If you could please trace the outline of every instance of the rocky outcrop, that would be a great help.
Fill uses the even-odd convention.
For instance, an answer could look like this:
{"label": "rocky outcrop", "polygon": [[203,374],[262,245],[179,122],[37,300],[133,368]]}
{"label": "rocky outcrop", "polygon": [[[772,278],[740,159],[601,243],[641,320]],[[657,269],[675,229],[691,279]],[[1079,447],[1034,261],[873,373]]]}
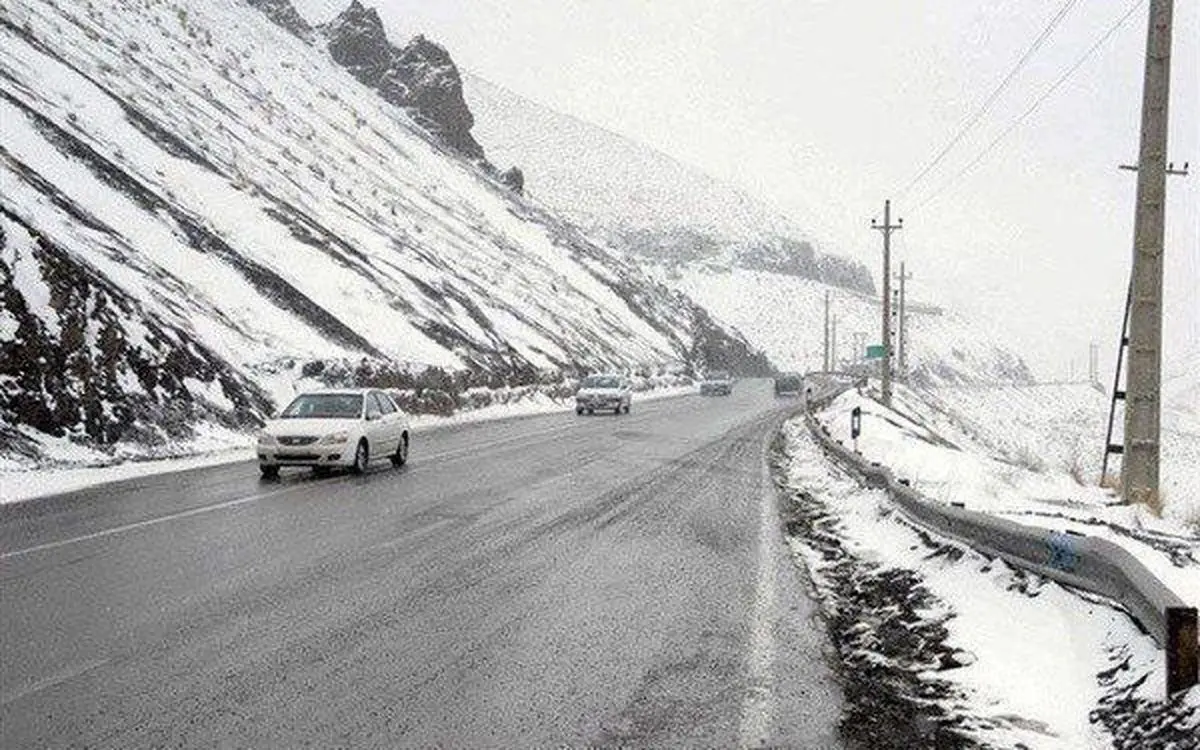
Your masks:
{"label": "rocky outcrop", "polygon": [[518,167],[514,166],[499,175],[499,180],[506,186],[518,194],[524,194],[524,174]]}
{"label": "rocky outcrop", "polygon": [[[387,101],[403,109],[427,131],[443,144],[470,159],[484,161],[484,151],[470,132],[474,124],[474,117],[464,99],[461,76],[449,53],[442,47],[422,36],[417,36],[402,47],[391,45],[377,11],[353,0],[351,4],[333,20],[319,29],[334,60],[365,85],[377,91]],[[304,40],[311,41],[318,37],[317,31],[305,21],[289,0],[248,0],[249,4],[263,13],[272,21]]]}
{"label": "rocky outcrop", "polygon": [[808,241],[799,241],[784,237],[777,237],[737,248],[734,255],[734,263],[741,268],[775,273],[818,281],[833,286],[872,295],[876,292],[873,279],[868,269],[860,263],[840,256],[817,253]]}
{"label": "rocky outcrop", "polygon": [[631,255],[669,266],[700,264],[767,272],[816,281],[869,295],[875,295],[875,285],[870,270],[855,260],[816,251],[809,242],[782,236],[770,236],[755,240],[728,240],[698,229],[678,227],[667,230],[643,229],[616,233],[615,240]]}
{"label": "rocky outcrop", "polygon": [[[187,332],[146,314],[141,305],[104,277],[25,225],[16,214],[0,209],[0,422],[30,427],[42,433],[100,447],[121,443],[153,445],[192,438],[196,425],[212,421],[237,430],[259,424],[272,407],[265,394]],[[15,431],[0,437],[0,452],[20,437]]]}
{"label": "rocky outcrop", "polygon": [[311,40],[313,29],[302,17],[289,0],[247,0],[250,5],[264,13],[270,20],[299,37],[306,40]]}
{"label": "rocky outcrop", "polygon": [[422,36],[417,36],[402,47],[391,45],[377,11],[352,0],[351,5],[322,29],[334,60],[364,84],[378,91],[385,100],[406,110],[426,129],[449,147],[470,159],[483,159],[483,149],[470,134],[474,118],[464,99],[460,73],[445,49]]}

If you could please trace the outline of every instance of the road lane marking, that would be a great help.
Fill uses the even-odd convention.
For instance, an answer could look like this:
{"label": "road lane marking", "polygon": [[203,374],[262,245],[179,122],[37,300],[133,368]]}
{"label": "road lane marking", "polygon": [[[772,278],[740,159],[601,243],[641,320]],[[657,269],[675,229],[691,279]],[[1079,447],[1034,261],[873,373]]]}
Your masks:
{"label": "road lane marking", "polygon": [[24,687],[11,692],[5,693],[0,697],[0,706],[5,706],[28,696],[63,683],[94,670],[108,663],[108,658],[87,661],[58,672],[29,684]]}
{"label": "road lane marking", "polygon": [[778,518],[775,508],[774,487],[766,460],[765,446],[761,469],[760,518],[757,551],[757,574],[754,606],[752,611],[749,662],[749,681],[747,693],[743,700],[740,736],[740,747],[761,747],[769,743],[775,707],[773,680],[773,666],[775,658],[774,630],[777,606],[775,551],[774,547]]}
{"label": "road lane marking", "polygon": [[297,485],[274,490],[216,504],[192,509],[99,531],[88,534],[47,543],[15,551],[0,553],[0,560],[11,559],[34,553],[67,546],[86,541],[103,538],[184,518],[233,507],[292,491],[307,485]]}
{"label": "road lane marking", "polygon": [[460,519],[446,517],[439,519],[425,526],[406,531],[397,536],[366,548],[367,553],[385,549],[390,549],[406,542],[412,542],[439,531],[446,525]]}
{"label": "road lane marking", "polygon": [[[603,425],[614,425],[642,424],[645,420],[638,418],[647,416],[646,411],[639,411],[635,414],[601,419],[609,415],[590,415],[585,419],[575,415],[560,426],[532,432],[520,434],[447,450],[434,454],[414,456],[413,463],[422,463],[428,461],[443,459],[454,459],[474,456],[480,451],[501,447],[512,443],[525,441],[536,438],[549,438],[578,432],[580,428],[588,425],[593,420]],[[693,394],[686,393],[676,396],[652,399],[644,403],[648,407],[653,406],[649,413],[650,417],[661,410],[658,403]],[[557,411],[550,415],[560,415]],[[519,420],[523,417],[517,417],[513,420]]]}
{"label": "road lane marking", "polygon": [[[15,551],[0,553],[0,561],[12,559],[39,552],[71,545],[82,542],[116,535],[135,530],[206,513],[238,506],[313,485],[301,484],[286,487],[233,500],[132,523],[79,536],[47,543]],[[574,426],[553,431],[530,434],[518,435],[423,457],[419,460],[412,462],[418,464],[447,458],[477,455],[479,451],[541,436],[553,436],[573,430]]]}
{"label": "road lane marking", "polygon": [[503,446],[516,442],[528,441],[532,438],[549,438],[577,430],[574,422],[571,426],[538,432],[522,434],[485,442],[479,443],[424,456],[420,456],[414,463],[474,456],[481,451]]}
{"label": "road lane marking", "polygon": [[[184,518],[233,507],[263,499],[310,485],[295,485],[272,491],[150,519],[10,552],[0,552],[0,561],[18,558],[26,555],[67,546],[86,541],[103,538]],[[566,426],[537,432],[521,434],[425,456],[418,456],[410,463],[418,465],[434,461],[476,456],[481,451],[499,447],[536,438],[548,438],[577,431],[580,423],[572,419]]]}

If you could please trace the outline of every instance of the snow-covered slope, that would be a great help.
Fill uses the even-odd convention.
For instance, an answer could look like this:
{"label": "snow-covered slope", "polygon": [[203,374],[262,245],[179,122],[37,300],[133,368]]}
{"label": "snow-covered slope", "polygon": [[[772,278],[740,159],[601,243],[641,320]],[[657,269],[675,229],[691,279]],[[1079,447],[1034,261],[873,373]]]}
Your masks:
{"label": "snow-covered slope", "polygon": [[[825,293],[831,292],[831,316],[836,319],[837,362],[841,369],[862,367],[865,345],[879,343],[881,310],[877,298],[786,275],[741,269],[692,265],[660,270],[663,279],[710,309],[720,319],[738,328],[782,369],[800,371],[820,370],[823,362]],[[1032,380],[1024,361],[997,344],[987,330],[948,311],[914,304],[908,317],[907,362],[911,382],[926,385],[958,383],[1023,383]]]}
{"label": "snow-covered slope", "polygon": [[870,293],[874,286],[869,273],[863,266],[834,254],[820,253],[802,228],[759,201],[671,157],[605,129],[544,107],[475,75],[464,75],[464,94],[477,116],[476,136],[496,163],[516,163],[523,169],[526,191],[589,231],[637,257],[686,263],[700,261],[739,265],[747,268],[775,270]]}
{"label": "snow-covered slope", "polygon": [[[282,395],[304,363],[314,360],[364,361],[370,369],[467,369],[521,379],[542,368],[629,367],[713,357],[762,369],[766,362],[689,300],[667,290],[547,212],[524,201],[335,63],[324,44],[295,35],[240,0],[25,0],[0,6],[0,197],[4,294],[0,325],[0,449],[33,451],[30,429],[100,442],[186,438],[201,421],[247,426]],[[278,16],[284,0],[267,3]]]}
{"label": "snow-covered slope", "polygon": [[[1008,461],[1046,475],[1058,475],[1093,487],[1099,482],[1110,401],[1103,391],[1088,385],[1059,384],[1030,386],[994,386],[946,387],[920,393],[921,408],[945,418],[945,428],[965,435],[999,460]],[[1190,422],[1187,414],[1168,401],[1165,405],[1161,442],[1161,483],[1164,500],[1164,516],[1200,531],[1200,425]],[[1119,475],[1119,456],[1108,468],[1111,476]],[[1116,439],[1120,441],[1121,425],[1116,425]],[[1074,491],[1085,493],[1081,486]]]}
{"label": "snow-covered slope", "polygon": [[1200,348],[1187,354],[1170,359],[1165,369],[1162,387],[1164,408],[1163,417],[1164,427],[1194,433],[1200,436]]}

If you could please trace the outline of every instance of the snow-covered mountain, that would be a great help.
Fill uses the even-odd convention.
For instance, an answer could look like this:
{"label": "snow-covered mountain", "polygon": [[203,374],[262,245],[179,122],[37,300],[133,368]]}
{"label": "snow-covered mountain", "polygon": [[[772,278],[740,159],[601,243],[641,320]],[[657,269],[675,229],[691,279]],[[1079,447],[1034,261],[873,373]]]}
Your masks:
{"label": "snow-covered mountain", "polygon": [[706,262],[794,275],[868,293],[874,290],[871,274],[860,264],[835,254],[820,252],[802,228],[761,202],[665,154],[597,126],[554,111],[473,74],[464,75],[465,96],[477,118],[476,136],[494,160],[521,165],[527,192],[588,231],[635,258],[670,263]]}
{"label": "snow-covered mountain", "polygon": [[[492,158],[522,166],[529,195],[552,206],[643,265],[665,283],[695,299],[722,320],[736,327],[783,369],[805,371],[822,367],[825,291],[831,291],[837,299],[834,315],[840,318],[840,359],[854,365],[862,353],[853,350],[878,341],[880,304],[871,272],[858,263],[817,251],[801,229],[753,199],[668,156],[599,127],[556,112],[469,73],[464,76],[465,96],[477,114],[476,135]],[[1027,382],[1032,378],[1024,362],[996,343],[996,337],[951,312],[914,303],[910,331],[912,377],[932,383]]]}
{"label": "snow-covered mountain", "polygon": [[[287,394],[299,372],[325,361],[355,362],[364,373],[460,370],[512,382],[535,378],[539,370],[720,362],[748,371],[767,369],[766,360],[689,299],[665,287],[501,182],[469,139],[471,117],[455,108],[453,63],[426,40],[383,49],[367,12],[356,3],[325,29],[308,28],[285,0],[25,0],[0,6],[0,384],[0,450],[34,453],[47,434],[101,444],[182,440],[194,436],[197,423],[244,429]],[[362,52],[383,50],[383,67],[364,73]]]}
{"label": "snow-covered mountain", "polygon": [[[783,274],[734,268],[694,266],[659,268],[662,279],[708,307],[714,315],[741,330],[783,370],[805,371],[821,369],[824,353],[824,314],[826,293],[831,293],[830,314],[835,323],[836,360],[840,369],[874,372],[864,359],[866,345],[880,343],[881,311],[879,298]],[[980,325],[947,310],[913,303],[908,311],[905,347],[908,380],[919,385],[1030,383],[1033,378],[1024,361],[996,343],[997,338]],[[899,369],[899,340],[893,340],[896,364]]]}

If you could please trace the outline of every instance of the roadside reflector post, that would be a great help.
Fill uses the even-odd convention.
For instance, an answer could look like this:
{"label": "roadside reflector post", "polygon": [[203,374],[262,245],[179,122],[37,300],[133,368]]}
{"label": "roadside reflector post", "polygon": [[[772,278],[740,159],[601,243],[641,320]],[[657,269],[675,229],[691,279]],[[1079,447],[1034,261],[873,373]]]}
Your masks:
{"label": "roadside reflector post", "polygon": [[855,406],[851,413],[851,435],[854,441],[854,451],[858,453],[858,439],[861,432],[861,407]]}
{"label": "roadside reflector post", "polygon": [[1166,611],[1167,640],[1166,645],[1167,697],[1186,690],[1196,685],[1200,679],[1198,660],[1199,647],[1198,640],[1197,609],[1189,607],[1169,607]]}

